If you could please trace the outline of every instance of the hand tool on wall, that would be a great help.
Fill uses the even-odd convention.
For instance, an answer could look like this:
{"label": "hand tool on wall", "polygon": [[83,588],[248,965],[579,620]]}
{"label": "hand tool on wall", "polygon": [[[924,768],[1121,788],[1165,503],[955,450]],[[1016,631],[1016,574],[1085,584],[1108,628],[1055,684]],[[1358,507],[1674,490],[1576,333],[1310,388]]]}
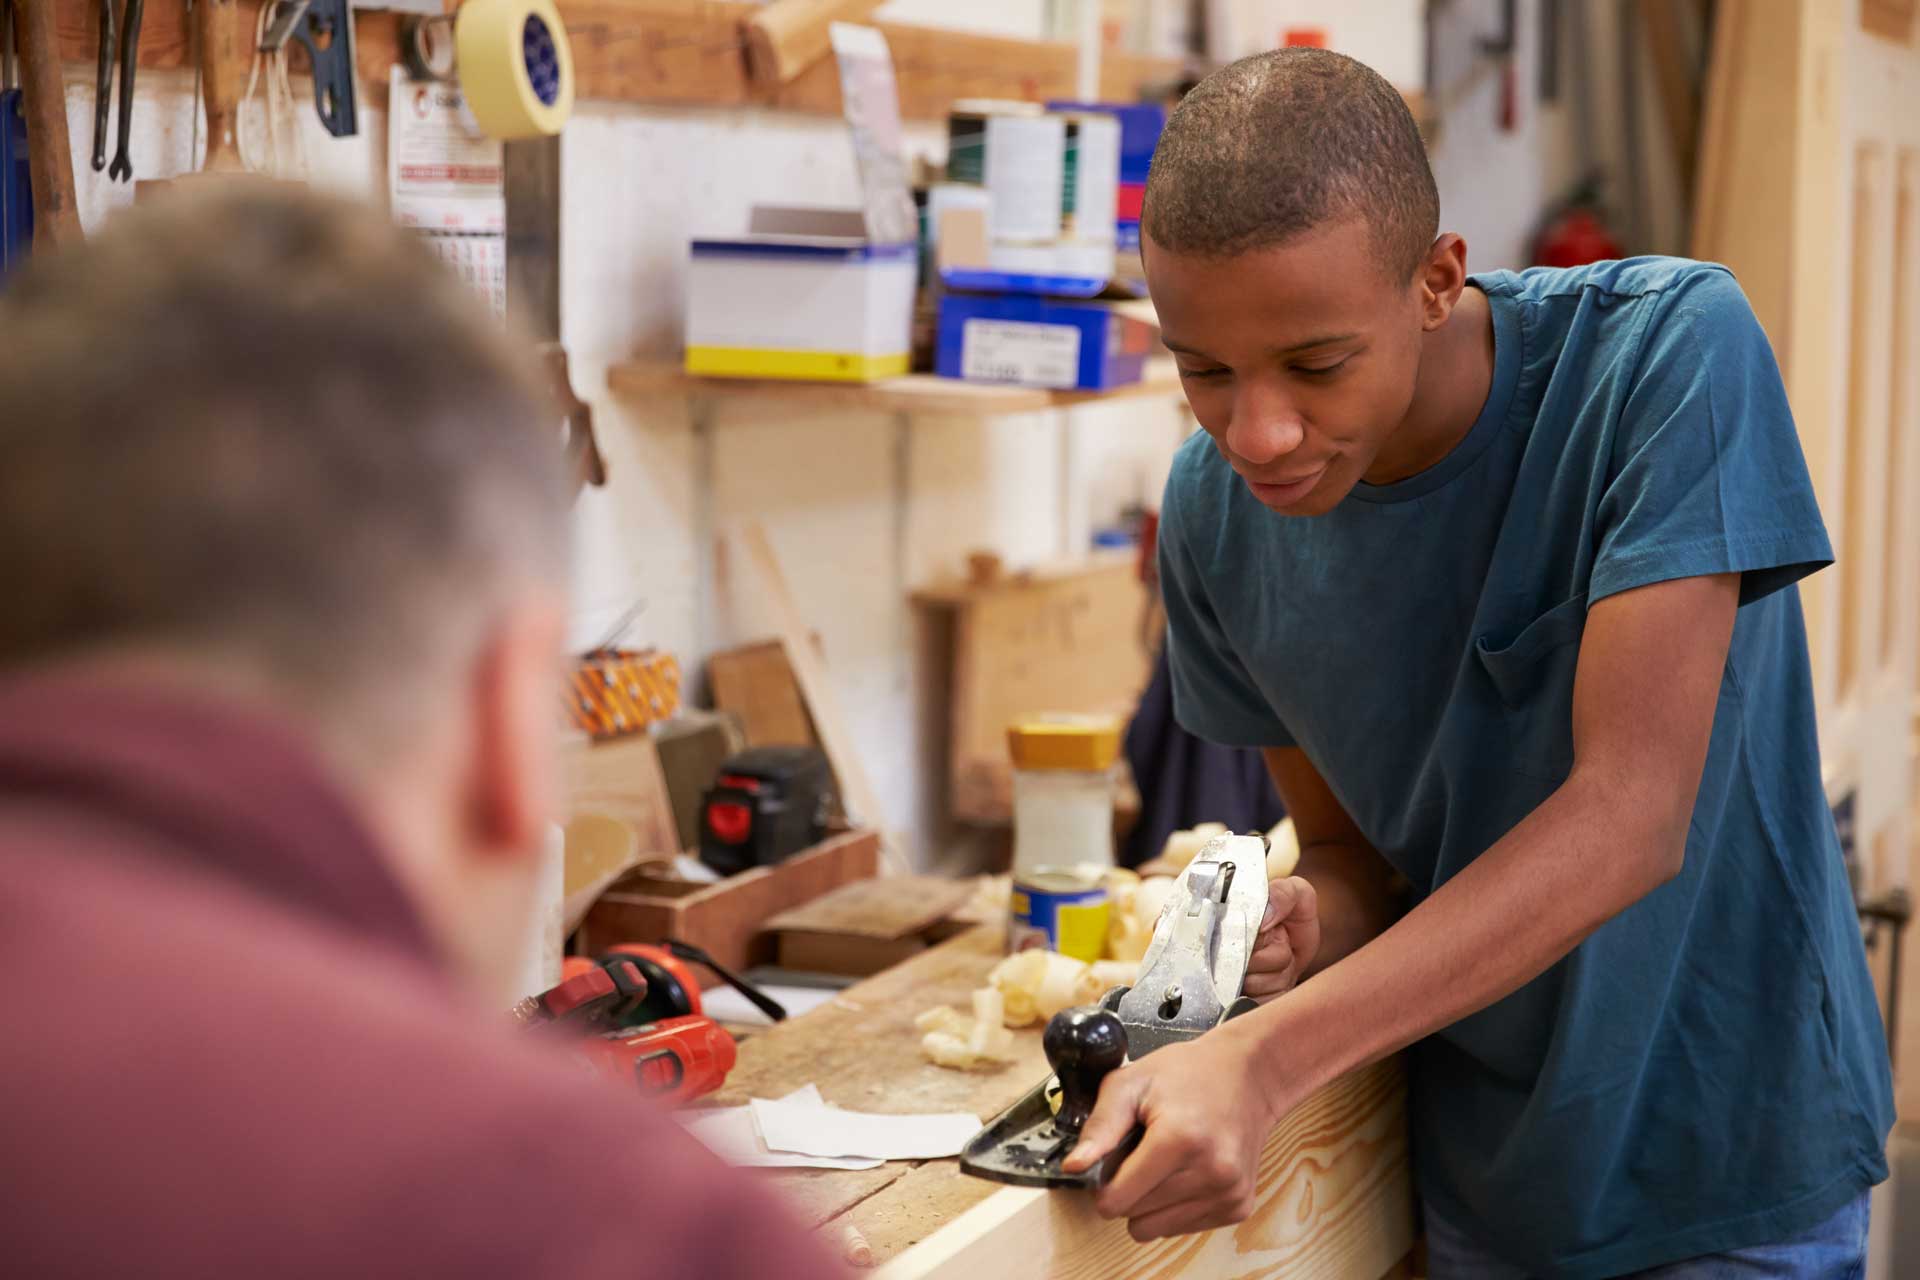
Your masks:
{"label": "hand tool on wall", "polygon": [[55,0],[14,0],[15,49],[23,87],[29,166],[31,175],[35,250],[46,251],[83,238],[75,198],[70,145],[60,59]]}
{"label": "hand tool on wall", "polygon": [[1225,835],[1213,839],[1182,874],[1159,919],[1135,984],[1110,990],[1098,1005],[1064,1010],[1049,1021],[1042,1042],[1054,1074],[984,1128],[961,1152],[961,1171],[995,1181],[1042,1187],[1099,1187],[1106,1183],[1143,1134],[1137,1131],[1096,1165],[1078,1174],[1063,1173],[1059,1164],[1076,1144],[1106,1075],[1130,1056],[1136,1059],[1167,1045],[1195,1038],[1225,1021],[1257,1006],[1240,992],[1269,898],[1264,837]]}
{"label": "hand tool on wall", "polygon": [[17,85],[13,40],[13,9],[10,1],[0,5],[0,276],[20,264],[29,255],[33,232],[33,212],[29,152],[23,96]]}
{"label": "hand tool on wall", "polygon": [[334,137],[352,136],[358,131],[355,85],[355,29],[349,0],[272,0],[275,7],[260,48],[267,52],[279,52],[290,38],[299,42],[308,53],[317,113],[328,133]]}
{"label": "hand tool on wall", "polygon": [[106,150],[115,61],[116,35],[113,0],[99,0],[98,9],[99,35],[92,159],[92,167],[95,172],[105,171],[107,165]]}
{"label": "hand tool on wall", "polygon": [[211,172],[245,172],[237,138],[237,111],[243,76],[252,54],[241,34],[236,0],[192,0],[199,43],[200,78],[208,135],[203,171]]}
{"label": "hand tool on wall", "polygon": [[123,182],[130,181],[133,173],[129,152],[131,123],[137,66],[138,44],[145,0],[125,0],[119,35],[120,76],[119,81],[118,137],[116,155],[108,169],[109,178]]}

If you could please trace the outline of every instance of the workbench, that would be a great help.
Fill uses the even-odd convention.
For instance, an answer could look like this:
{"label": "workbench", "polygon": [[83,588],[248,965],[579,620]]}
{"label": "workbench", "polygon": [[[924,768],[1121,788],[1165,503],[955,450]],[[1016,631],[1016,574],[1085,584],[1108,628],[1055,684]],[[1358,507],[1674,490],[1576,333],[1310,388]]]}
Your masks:
{"label": "workbench", "polygon": [[[1006,1187],[960,1174],[957,1161],[890,1162],[872,1170],[753,1170],[786,1196],[802,1219],[837,1245],[846,1224],[859,1228],[888,1276],[961,1276],[991,1265],[995,1280],[1029,1276],[1311,1275],[1326,1280],[1373,1280],[1399,1272],[1411,1245],[1413,1228],[1401,1065],[1393,1059],[1353,1073],[1308,1100],[1276,1130],[1262,1158],[1257,1212],[1240,1227],[1138,1247],[1119,1224],[1097,1218],[1084,1195]],[[745,1041],[724,1088],[709,1101],[726,1106],[781,1096],[811,1081],[830,1105],[884,1114],[967,1110],[989,1120],[1047,1074],[1038,1026],[1017,1033],[1015,1061],[994,1072],[963,1072],[934,1067],[921,1056],[914,1016],[940,1003],[963,1010],[1002,955],[1003,929],[983,924],[848,989],[833,1001]]]}

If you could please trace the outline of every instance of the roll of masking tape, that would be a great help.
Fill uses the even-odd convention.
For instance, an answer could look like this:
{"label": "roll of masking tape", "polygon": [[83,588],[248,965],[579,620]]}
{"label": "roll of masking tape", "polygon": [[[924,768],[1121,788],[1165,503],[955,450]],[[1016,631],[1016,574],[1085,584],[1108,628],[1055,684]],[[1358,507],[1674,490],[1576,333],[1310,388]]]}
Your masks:
{"label": "roll of masking tape", "polygon": [[569,119],[574,97],[573,67],[565,28],[553,0],[466,0],[457,11],[455,30],[459,81],[463,94],[479,125],[490,136],[505,140],[557,135]]}

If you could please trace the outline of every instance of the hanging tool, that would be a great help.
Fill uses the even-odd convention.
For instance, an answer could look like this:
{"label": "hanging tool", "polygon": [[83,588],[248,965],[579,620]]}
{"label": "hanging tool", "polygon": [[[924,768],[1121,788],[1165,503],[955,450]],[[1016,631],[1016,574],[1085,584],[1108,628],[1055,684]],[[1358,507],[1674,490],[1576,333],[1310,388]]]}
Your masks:
{"label": "hanging tool", "polygon": [[272,0],[275,8],[259,47],[266,53],[280,52],[290,38],[299,42],[308,52],[317,112],[328,133],[334,137],[352,136],[358,131],[355,86],[355,29],[349,0]]}
{"label": "hanging tool", "polygon": [[536,1029],[576,1037],[569,1046],[606,1078],[634,1083],[644,1095],[670,1106],[717,1090],[736,1061],[735,1041],[711,1019],[697,1014],[666,1018],[634,1027],[625,1025],[648,998],[649,984],[632,958],[611,957],[606,965],[578,974],[522,1004],[520,1015]]}
{"label": "hanging tool", "polygon": [[199,42],[200,81],[208,134],[203,172],[244,172],[246,168],[237,141],[237,113],[242,74],[252,55],[241,36],[236,0],[192,0]]}
{"label": "hanging tool", "polygon": [[9,1],[0,12],[0,277],[18,265],[29,255],[33,231],[33,211],[27,127],[22,94],[16,83],[13,37],[13,6]]}
{"label": "hanging tool", "polygon": [[131,122],[137,66],[138,44],[145,0],[125,0],[119,36],[120,75],[119,80],[118,138],[116,155],[108,169],[110,179],[123,182],[131,181],[133,173],[129,152]]}
{"label": "hanging tool", "polygon": [[92,159],[92,168],[96,173],[107,168],[106,148],[112,89],[116,36],[113,0],[99,0],[98,10],[99,38]]}
{"label": "hanging tool", "polygon": [[58,37],[55,0],[13,0],[16,55],[23,86],[28,155],[31,177],[35,250],[50,250],[83,238],[76,203]]}
{"label": "hanging tool", "polygon": [[1268,902],[1265,839],[1259,835],[1215,837],[1181,875],[1161,914],[1135,984],[1110,990],[1097,1005],[1064,1010],[1048,1023],[1042,1042],[1054,1074],[978,1133],[961,1152],[961,1171],[995,1181],[1042,1187],[1098,1187],[1105,1184],[1144,1134],[1138,1129],[1094,1166],[1075,1175],[1062,1171],[1059,1164],[1077,1143],[1105,1076],[1125,1061],[1195,1037],[1257,1006],[1241,990]]}

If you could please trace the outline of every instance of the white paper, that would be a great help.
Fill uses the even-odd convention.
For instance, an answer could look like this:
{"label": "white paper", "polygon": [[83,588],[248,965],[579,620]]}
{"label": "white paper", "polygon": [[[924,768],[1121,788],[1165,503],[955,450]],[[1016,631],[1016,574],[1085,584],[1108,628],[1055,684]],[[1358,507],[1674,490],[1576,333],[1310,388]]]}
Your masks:
{"label": "white paper", "polygon": [[932,1159],[957,1155],[981,1127],[978,1117],[967,1113],[888,1115],[847,1111],[790,1097],[776,1101],[753,1099],[749,1104],[761,1136],[771,1150],[826,1157],[864,1157],[889,1160]]}
{"label": "white paper", "polygon": [[391,70],[389,121],[389,182],[394,220],[404,227],[443,232],[505,234],[503,145],[485,134],[474,120],[457,85],[412,81],[401,66]]}
{"label": "white paper", "polygon": [[[883,1161],[877,1158],[818,1157],[770,1150],[761,1139],[748,1106],[682,1113],[679,1117],[687,1131],[727,1164],[743,1167],[794,1167],[863,1170],[879,1166]],[[823,1109],[824,1103],[814,1085],[810,1084],[781,1101]]]}
{"label": "white paper", "polygon": [[[773,1020],[731,987],[718,987],[701,992],[702,1013],[727,1024],[772,1026]],[[758,984],[760,989],[782,1005],[791,1017],[797,1017],[833,1000],[841,993],[834,988],[770,985]]]}
{"label": "white paper", "polygon": [[505,312],[505,214],[503,144],[480,131],[457,86],[438,82],[417,82],[398,65],[391,69],[388,156],[389,193],[394,221],[418,234],[430,250],[488,300],[496,317]]}
{"label": "white paper", "polygon": [[1076,326],[970,318],[963,325],[961,366],[962,378],[1068,390],[1077,385],[1081,332]]}

